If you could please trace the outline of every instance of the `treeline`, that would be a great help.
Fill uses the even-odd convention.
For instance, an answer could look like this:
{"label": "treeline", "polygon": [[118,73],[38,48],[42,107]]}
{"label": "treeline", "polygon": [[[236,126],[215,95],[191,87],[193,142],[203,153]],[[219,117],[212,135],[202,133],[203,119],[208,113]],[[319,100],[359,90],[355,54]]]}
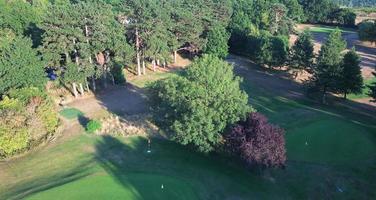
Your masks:
{"label": "treeline", "polygon": [[338,4],[330,0],[314,0],[316,1],[308,0],[299,0],[299,2],[303,8],[305,17],[305,21],[309,23],[335,24],[350,27],[355,26],[356,13],[352,9],[340,7]]}
{"label": "treeline", "polygon": [[[39,72],[44,68],[57,74],[58,82],[70,89],[75,96],[82,94],[88,89],[96,90],[96,81],[101,80],[105,88],[107,82],[123,82],[120,68],[127,66],[139,75],[146,73],[147,64],[151,64],[153,71],[158,66],[165,66],[170,62],[176,62],[176,52],[183,50],[192,53],[197,53],[202,51],[213,52],[217,48],[216,41],[219,32],[225,41],[227,36],[224,28],[228,23],[232,14],[232,2],[227,0],[215,1],[188,0],[170,1],[132,0],[116,1],[70,1],[66,0],[46,1],[34,1],[30,3],[22,1],[9,1],[1,0],[1,15],[3,19],[1,26],[4,40],[12,40],[16,41],[30,35],[34,43],[29,42],[16,47],[21,49],[25,48],[38,47],[33,49],[42,63],[32,65],[39,68]],[[17,73],[10,69],[3,74]],[[29,80],[27,73],[21,79]],[[16,85],[10,85],[6,88],[19,87]],[[207,37],[216,37],[212,41]],[[5,94],[6,87],[0,93]],[[15,60],[11,58],[6,60]]]}
{"label": "treeline", "polygon": [[[89,90],[96,91],[98,87],[106,88],[108,84],[125,83],[123,70],[124,66],[138,75],[146,74],[148,67],[154,70],[176,61],[176,53],[183,51],[192,55],[209,54],[222,58],[226,57],[228,50],[248,56],[260,64],[272,67],[282,66],[286,64],[300,68],[314,66],[311,62],[310,47],[306,48],[307,41],[293,51],[288,48],[288,36],[293,31],[294,23],[303,21],[328,22],[326,17],[317,18],[322,11],[329,13],[336,7],[327,7],[327,0],[317,0],[315,5],[309,1],[285,0],[184,0],[165,1],[143,0],[100,0],[88,1],[50,0],[14,1],[0,0],[0,93],[1,97],[0,112],[2,119],[11,119],[14,115],[21,120],[4,120],[0,125],[0,142],[0,156],[7,156],[27,148],[36,141],[31,130],[39,130],[44,138],[53,133],[57,126],[55,109],[44,89],[48,79],[54,79],[55,86],[69,89],[74,96],[84,95]],[[331,91],[331,83],[320,88],[324,91]],[[31,120],[39,116],[40,122],[32,126]],[[343,66],[341,53],[339,61],[335,66]],[[42,117],[40,108],[44,112],[53,114]],[[339,90],[334,91],[348,92],[351,90]],[[321,64],[316,66],[333,66]],[[297,63],[291,64],[293,59]]]}
{"label": "treeline", "polygon": [[376,6],[376,1],[372,0],[331,0],[335,3],[341,6],[352,7],[369,7]]}

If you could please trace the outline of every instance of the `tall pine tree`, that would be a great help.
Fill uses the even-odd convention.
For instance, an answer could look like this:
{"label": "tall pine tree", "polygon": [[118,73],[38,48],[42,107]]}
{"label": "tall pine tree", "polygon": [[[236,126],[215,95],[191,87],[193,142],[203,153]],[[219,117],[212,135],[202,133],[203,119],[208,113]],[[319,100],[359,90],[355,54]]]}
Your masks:
{"label": "tall pine tree", "polygon": [[352,93],[358,94],[362,92],[363,84],[363,80],[360,67],[360,58],[357,54],[353,48],[352,50],[346,53],[344,57],[343,62],[341,74],[340,90],[344,95],[345,100],[347,98],[347,94]]}
{"label": "tall pine tree", "polygon": [[322,102],[326,104],[326,98],[327,92],[338,92],[339,87],[341,78],[341,72],[343,55],[342,53],[346,47],[346,42],[342,39],[341,32],[338,28],[329,35],[329,37],[326,42],[321,48],[317,62],[317,65],[314,70],[314,74],[313,78],[316,87],[322,91]]}
{"label": "tall pine tree", "polygon": [[309,30],[306,30],[301,33],[300,33],[298,38],[291,49],[290,56],[290,66],[293,70],[296,78],[299,71],[304,70],[310,70],[313,65],[314,51],[314,46],[311,33],[310,34]]}

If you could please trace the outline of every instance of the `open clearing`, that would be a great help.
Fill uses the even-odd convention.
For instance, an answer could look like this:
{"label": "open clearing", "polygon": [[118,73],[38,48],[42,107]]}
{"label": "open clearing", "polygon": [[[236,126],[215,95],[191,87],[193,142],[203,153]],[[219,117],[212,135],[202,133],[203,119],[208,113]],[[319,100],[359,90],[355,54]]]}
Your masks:
{"label": "open clearing", "polygon": [[[235,65],[235,72],[244,79],[242,87],[248,92],[250,104],[259,111],[267,115],[271,120],[286,129],[288,161],[286,169],[269,169],[262,172],[246,170],[238,161],[219,155],[205,155],[193,152],[189,149],[162,139],[152,138],[152,154],[147,154],[147,140],[143,137],[134,136],[127,138],[84,134],[82,129],[74,129],[77,133],[31,152],[24,156],[0,163],[0,180],[8,180],[0,182],[0,199],[104,199],[250,199],[274,199],[278,198],[289,199],[342,199],[346,198],[361,199],[376,195],[376,128],[375,107],[348,101],[329,106],[324,106],[311,101],[304,96],[302,86],[287,79],[283,73],[270,73],[254,65],[248,60],[235,56],[230,56],[227,60]],[[81,100],[68,105],[80,110],[90,117],[94,117],[105,109],[111,112],[127,115],[136,115],[146,113],[148,107],[143,86],[145,82],[141,82],[138,87],[130,85],[116,88],[104,94],[88,99]],[[161,77],[176,75],[176,73],[165,73]]]}

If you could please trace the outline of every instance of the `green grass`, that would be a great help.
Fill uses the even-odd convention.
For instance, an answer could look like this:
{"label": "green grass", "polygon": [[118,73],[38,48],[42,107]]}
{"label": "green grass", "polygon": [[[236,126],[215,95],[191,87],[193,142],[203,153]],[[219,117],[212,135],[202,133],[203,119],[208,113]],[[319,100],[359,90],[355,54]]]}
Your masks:
{"label": "green grass", "polygon": [[146,75],[141,76],[129,81],[132,84],[136,86],[141,88],[145,88],[147,85],[151,83],[159,80],[168,78],[174,76],[176,76],[179,71],[177,71],[169,73],[157,71],[158,72],[150,72]]}
{"label": "green grass", "polygon": [[317,105],[311,102],[302,100],[296,101],[277,96],[259,88],[254,87],[245,79],[244,86],[245,90],[252,94],[250,102],[257,110],[267,115],[271,121],[285,128],[286,132],[286,136],[288,159],[296,161],[312,162],[324,164],[349,164],[356,160],[367,160],[373,158],[376,154],[376,124],[373,120],[359,114],[348,111],[343,108],[338,109],[334,106],[327,106]]}
{"label": "green grass", "polygon": [[357,99],[368,98],[369,96],[370,90],[368,86],[369,86],[374,83],[376,83],[376,77],[372,77],[374,78],[364,80],[364,84],[365,86],[362,91],[362,93],[358,94],[349,94],[348,97],[350,99]]}
{"label": "green grass", "polygon": [[[316,27],[311,27],[310,30],[311,32],[324,33],[328,33],[328,34],[332,32],[337,29],[334,27],[329,27],[325,26],[324,28],[324,26],[318,27],[314,26]],[[355,31],[351,29],[346,29],[340,28],[339,30],[343,33],[355,33]]]}
{"label": "green grass", "polygon": [[58,113],[65,118],[70,120],[78,118],[79,116],[83,116],[85,114],[83,113],[79,110],[75,108],[66,108],[62,110]]}
{"label": "green grass", "polygon": [[[272,198],[277,196],[270,191],[279,191],[274,186],[244,169],[237,161],[220,156],[208,156],[193,152],[187,148],[162,139],[153,139],[152,144],[152,154],[146,153],[147,147],[147,139],[140,137],[132,137],[127,139],[107,136],[95,136],[82,134],[75,137],[70,140],[51,148],[47,151],[40,151],[22,159],[12,162],[6,170],[9,174],[16,174],[17,178],[13,178],[6,182],[0,182],[0,199],[4,198],[49,199],[86,199],[90,198],[99,199],[212,199],[220,199],[226,196],[234,196],[245,199],[250,196],[261,198]],[[269,191],[265,193],[259,191]]]}
{"label": "green grass", "polygon": [[[172,177],[159,175],[138,173],[134,173],[130,174],[126,174],[126,180],[129,181],[128,185],[125,187],[115,179],[108,175],[94,175],[82,178],[75,182],[51,189],[43,193],[42,192],[27,199],[52,199],[58,197],[63,197],[62,199],[124,199],[184,199],[189,200],[198,198],[193,187],[185,182]],[[83,191],[91,191],[89,192],[81,192]],[[163,189],[161,188],[163,183]]]}
{"label": "green grass", "polygon": [[[0,163],[0,181],[0,191],[0,199],[14,198],[41,199],[187,199],[332,199],[367,199],[376,195],[374,178],[376,174],[376,124],[374,119],[346,109],[342,107],[326,106],[303,100],[298,101],[281,97],[272,92],[253,86],[246,77],[242,86],[250,96],[250,103],[259,111],[267,115],[270,120],[286,129],[286,142],[288,161],[286,169],[269,169],[262,172],[255,170],[247,170],[239,161],[217,154],[207,155],[196,153],[190,149],[162,139],[152,139],[152,154],[146,153],[147,141],[144,137],[134,137],[126,138],[81,134],[48,148],[33,152],[24,157],[5,164]],[[175,74],[165,74],[152,77],[169,77]],[[142,81],[139,86],[145,86],[146,81]]]}

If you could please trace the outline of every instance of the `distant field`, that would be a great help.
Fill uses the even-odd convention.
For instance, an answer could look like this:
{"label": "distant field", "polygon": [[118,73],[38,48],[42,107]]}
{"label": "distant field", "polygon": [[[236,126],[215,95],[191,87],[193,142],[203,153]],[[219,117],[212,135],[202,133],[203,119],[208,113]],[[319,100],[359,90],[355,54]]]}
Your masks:
{"label": "distant field", "polygon": [[[310,29],[311,32],[324,33],[329,33],[333,32],[336,28],[330,27],[323,27],[325,26],[321,27],[316,26],[312,27]],[[357,32],[353,30],[340,28],[339,30],[343,33],[355,33]]]}

